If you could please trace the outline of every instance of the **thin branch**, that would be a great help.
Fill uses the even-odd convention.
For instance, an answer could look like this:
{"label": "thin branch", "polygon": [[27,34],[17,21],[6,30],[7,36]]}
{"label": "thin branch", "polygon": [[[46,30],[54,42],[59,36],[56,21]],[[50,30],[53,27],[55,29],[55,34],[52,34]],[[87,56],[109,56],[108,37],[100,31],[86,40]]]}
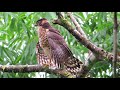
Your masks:
{"label": "thin branch", "polygon": [[79,24],[74,17],[71,12],[67,12],[68,15],[74,24],[76,28],[80,33],[82,35],[86,38],[87,38],[86,34],[85,33],[82,29]]}
{"label": "thin branch", "polygon": [[114,12],[114,27],[113,31],[114,39],[113,52],[113,78],[117,77],[116,76],[116,68],[117,54],[117,30],[118,26],[117,21],[117,12]]}

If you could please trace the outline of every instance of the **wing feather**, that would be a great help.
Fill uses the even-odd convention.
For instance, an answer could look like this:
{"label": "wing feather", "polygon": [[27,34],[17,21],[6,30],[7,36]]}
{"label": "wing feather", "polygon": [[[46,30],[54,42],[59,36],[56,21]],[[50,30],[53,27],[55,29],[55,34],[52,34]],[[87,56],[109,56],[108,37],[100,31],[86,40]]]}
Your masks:
{"label": "wing feather", "polygon": [[52,57],[54,57],[55,61],[56,62],[60,63],[65,61],[66,59],[67,61],[68,56],[69,58],[71,54],[72,56],[72,53],[68,47],[65,41],[64,42],[64,38],[59,34],[61,33],[56,32],[58,33],[54,32],[52,32],[56,30],[51,30],[51,28],[47,33],[47,38],[51,49]]}

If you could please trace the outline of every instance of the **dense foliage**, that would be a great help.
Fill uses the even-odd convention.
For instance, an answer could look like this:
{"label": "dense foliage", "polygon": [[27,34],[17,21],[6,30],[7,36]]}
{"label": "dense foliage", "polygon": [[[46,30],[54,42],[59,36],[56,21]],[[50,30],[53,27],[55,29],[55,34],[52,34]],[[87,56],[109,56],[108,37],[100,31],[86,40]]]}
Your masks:
{"label": "dense foliage", "polygon": [[[38,40],[38,39],[36,31],[37,29],[34,25],[37,20],[44,17],[45,18],[47,18],[51,23],[51,25],[59,30],[66,41],[69,47],[74,54],[77,58],[81,59],[82,63],[87,58],[88,54],[87,55],[88,51],[89,50],[79,43],[77,41],[69,32],[62,27],[58,25],[54,25],[51,21],[57,17],[55,13],[56,12],[0,12],[0,64],[3,65],[24,65],[29,64],[27,65],[37,64],[36,60],[35,51],[35,47]],[[93,43],[100,47],[101,47],[107,51],[112,52],[113,48],[113,14],[109,12],[74,12],[73,14],[85,32],[88,37],[91,41]],[[104,60],[104,61],[97,62],[92,68],[90,71],[89,76],[92,77],[112,77],[112,65],[108,60]],[[0,72],[0,77],[4,78],[8,77],[13,78],[34,77],[41,76],[37,73],[16,73]],[[51,75],[47,76],[47,74],[45,74],[46,76],[44,77],[56,77],[55,75]],[[120,17],[119,12],[118,14],[118,20]],[[120,40],[120,36],[118,36],[118,40]],[[70,19],[66,17],[66,20],[67,18],[70,22]],[[118,46],[120,43],[120,42],[118,42]]]}

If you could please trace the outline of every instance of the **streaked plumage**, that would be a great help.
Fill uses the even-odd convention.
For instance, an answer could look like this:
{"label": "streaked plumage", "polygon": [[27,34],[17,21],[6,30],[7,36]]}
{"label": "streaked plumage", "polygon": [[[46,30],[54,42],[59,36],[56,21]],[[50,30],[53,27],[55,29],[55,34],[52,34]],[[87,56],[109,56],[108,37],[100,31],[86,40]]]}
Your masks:
{"label": "streaked plumage", "polygon": [[[36,24],[38,26],[38,30],[39,44],[38,43],[36,47],[41,48],[41,55],[39,51],[39,53],[40,55],[37,54],[37,59],[39,64],[41,65],[46,64],[50,67],[53,67],[60,68],[64,69],[68,71],[72,74],[77,75],[78,72],[80,71],[82,62],[80,62],[77,58],[76,59],[73,55],[71,51],[68,47],[63,37],[61,36],[59,31],[54,28],[48,23],[47,19],[43,18],[43,19],[38,20]],[[45,62],[47,58],[48,62],[45,63]],[[44,64],[43,62],[44,60]]]}

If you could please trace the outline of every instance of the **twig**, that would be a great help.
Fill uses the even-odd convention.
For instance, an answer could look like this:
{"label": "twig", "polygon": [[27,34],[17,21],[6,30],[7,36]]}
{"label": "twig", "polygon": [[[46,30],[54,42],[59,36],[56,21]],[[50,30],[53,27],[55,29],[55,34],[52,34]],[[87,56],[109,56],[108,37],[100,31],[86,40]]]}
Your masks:
{"label": "twig", "polygon": [[80,33],[82,35],[86,38],[87,38],[86,34],[85,33],[80,26],[74,17],[71,12],[67,12],[68,15],[74,24],[76,28]]}

